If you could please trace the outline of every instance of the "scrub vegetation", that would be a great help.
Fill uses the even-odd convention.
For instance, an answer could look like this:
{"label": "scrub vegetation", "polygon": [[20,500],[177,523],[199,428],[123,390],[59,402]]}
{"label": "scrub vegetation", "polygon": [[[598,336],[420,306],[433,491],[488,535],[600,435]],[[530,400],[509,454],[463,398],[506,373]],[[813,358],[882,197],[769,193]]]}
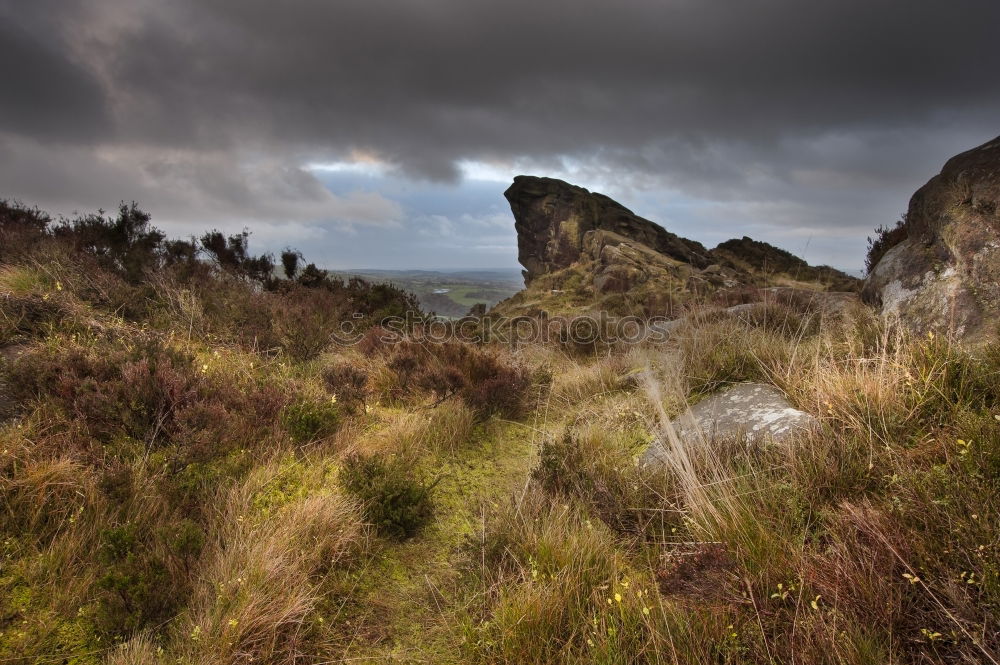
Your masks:
{"label": "scrub vegetation", "polygon": [[[134,204],[105,215],[58,221],[12,202],[0,213],[0,663],[635,663],[997,663],[1000,649],[1000,346],[963,349],[940,337],[913,338],[858,305],[822,315],[808,300],[766,303],[732,316],[690,315],[666,342],[583,351],[554,342],[518,348],[420,341],[380,344],[376,328],[355,347],[331,345],[329,331],[360,311],[368,323],[415,308],[413,298],[393,287],[336,279],[310,263],[250,255],[246,234],[169,241]],[[746,380],[772,382],[823,424],[821,430],[781,444],[678,440],[668,422],[689,404],[726,385]],[[670,442],[664,468],[640,468],[634,460],[655,437]]]}

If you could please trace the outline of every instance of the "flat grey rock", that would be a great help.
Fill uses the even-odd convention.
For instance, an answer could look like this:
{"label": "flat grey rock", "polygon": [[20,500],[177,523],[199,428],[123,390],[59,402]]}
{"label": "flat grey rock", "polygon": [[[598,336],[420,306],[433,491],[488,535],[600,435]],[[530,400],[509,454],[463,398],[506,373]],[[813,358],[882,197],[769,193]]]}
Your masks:
{"label": "flat grey rock", "polygon": [[[810,414],[794,408],[777,388],[768,384],[742,383],[711,396],[694,405],[684,414],[673,420],[671,424],[681,439],[700,435],[707,439],[739,437],[748,442],[760,439],[768,439],[779,442],[793,435],[818,427],[818,420]],[[663,462],[664,451],[659,441],[654,441],[639,460],[641,466]]]}

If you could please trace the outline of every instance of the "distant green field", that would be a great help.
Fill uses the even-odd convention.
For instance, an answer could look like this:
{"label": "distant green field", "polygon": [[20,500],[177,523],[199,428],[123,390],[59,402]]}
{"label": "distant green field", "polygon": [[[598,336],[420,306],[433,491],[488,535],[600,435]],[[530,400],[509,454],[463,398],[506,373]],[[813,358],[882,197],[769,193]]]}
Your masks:
{"label": "distant green field", "polygon": [[489,308],[524,288],[521,276],[516,270],[498,271],[464,271],[456,272],[422,271],[361,270],[351,271],[333,271],[342,276],[357,276],[373,282],[389,282],[416,295],[425,311],[448,317],[458,317],[466,314],[472,306],[482,302]]}

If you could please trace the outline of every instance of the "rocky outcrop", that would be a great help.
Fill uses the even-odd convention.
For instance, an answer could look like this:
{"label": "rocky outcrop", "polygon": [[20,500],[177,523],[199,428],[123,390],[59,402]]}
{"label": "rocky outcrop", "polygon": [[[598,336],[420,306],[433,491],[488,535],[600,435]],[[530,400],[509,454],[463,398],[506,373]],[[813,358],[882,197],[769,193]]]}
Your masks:
{"label": "rocky outcrop", "polygon": [[568,267],[580,259],[588,232],[602,230],[638,243],[667,257],[701,268],[710,264],[707,250],[699,243],[678,237],[656,224],[637,215],[608,197],[556,179],[530,176],[518,176],[504,194],[511,206],[518,235],[519,262],[524,266],[525,282],[529,283],[539,276]]}
{"label": "rocky outcrop", "polygon": [[1000,189],[1000,137],[981,146],[953,157],[939,173],[912,196],[905,220],[905,238],[886,252],[872,269],[861,296],[887,316],[896,318],[916,333],[939,332],[973,343],[996,338],[1000,325]]}
{"label": "rocky outcrop", "polygon": [[795,281],[816,283],[826,286],[829,290],[841,292],[857,292],[860,287],[860,280],[829,266],[811,266],[805,260],[773,245],[744,236],[739,239],[731,239],[720,244],[711,251],[712,257],[721,264],[750,273],[761,273],[765,275],[784,275]]}
{"label": "rocky outcrop", "polygon": [[[802,434],[818,427],[820,423],[812,415],[794,408],[777,388],[768,384],[741,383],[703,400],[692,407],[684,414],[673,420],[670,425],[681,440],[691,437],[703,437],[710,440],[737,438],[749,443],[764,439],[780,442],[790,437]],[[666,453],[660,442],[653,442],[639,461],[642,466],[663,464]]]}
{"label": "rocky outcrop", "polygon": [[754,291],[774,285],[821,292],[834,288],[850,289],[858,281],[828,267],[813,268],[784,250],[747,238],[729,241],[713,250],[669,232],[605,196],[556,179],[518,175],[505,194],[513,212],[526,289],[498,305],[496,312],[507,315],[573,315],[600,310],[613,315],[673,316],[684,311],[693,300]]}

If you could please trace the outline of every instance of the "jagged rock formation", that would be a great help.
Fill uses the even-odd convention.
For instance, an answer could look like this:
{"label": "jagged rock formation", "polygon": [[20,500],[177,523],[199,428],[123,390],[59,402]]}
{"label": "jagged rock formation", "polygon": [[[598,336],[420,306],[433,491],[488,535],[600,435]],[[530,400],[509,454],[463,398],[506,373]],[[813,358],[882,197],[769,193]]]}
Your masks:
{"label": "jagged rock formation", "polygon": [[951,158],[940,172],[912,196],[905,220],[905,238],[886,252],[873,268],[864,286],[862,297],[886,315],[899,318],[906,326],[921,334],[931,331],[948,334],[973,343],[995,338],[1000,326],[1000,215],[1000,142],[999,138]]}
{"label": "jagged rock formation", "polygon": [[588,232],[600,230],[610,232],[621,238],[631,240],[673,259],[701,267],[710,264],[706,249],[699,243],[681,238],[648,220],[638,216],[608,197],[553,178],[518,176],[504,194],[510,204],[515,217],[515,227],[518,233],[519,260],[525,268],[524,273],[527,284],[540,275],[564,268],[579,260],[584,250],[584,239]]}
{"label": "jagged rock formation", "polygon": [[500,312],[526,314],[541,312],[567,314],[575,311],[601,309],[611,313],[671,315],[690,298],[743,287],[785,286],[818,290],[852,290],[858,281],[829,267],[814,268],[784,250],[747,238],[731,240],[710,251],[698,242],[682,238],[635,214],[608,197],[556,179],[519,175],[505,193],[515,217],[519,251],[527,289],[500,305]]}
{"label": "jagged rock formation", "polygon": [[[778,442],[819,427],[819,422],[812,415],[794,408],[777,388],[766,384],[742,383],[702,400],[669,424],[679,438],[702,437],[709,439],[738,438],[746,443],[766,438]],[[639,460],[642,466],[664,464],[667,454],[663,441],[654,441]]]}
{"label": "jagged rock formation", "polygon": [[720,244],[710,252],[716,260],[737,270],[752,273],[756,271],[771,275],[783,274],[799,281],[825,284],[832,291],[856,291],[858,286],[857,279],[828,266],[811,266],[803,259],[773,245],[744,236],[739,239],[731,239]]}

